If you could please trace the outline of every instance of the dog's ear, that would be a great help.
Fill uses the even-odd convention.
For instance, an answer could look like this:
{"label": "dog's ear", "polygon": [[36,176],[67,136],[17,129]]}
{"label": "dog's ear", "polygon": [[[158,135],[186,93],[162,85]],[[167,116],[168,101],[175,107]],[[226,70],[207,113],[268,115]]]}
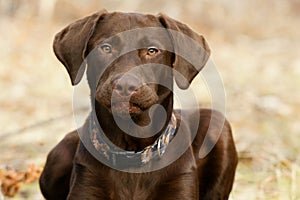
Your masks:
{"label": "dog's ear", "polygon": [[66,68],[69,74],[72,84],[72,85],[76,85],[81,79],[83,75],[84,71],[84,67],[80,68],[83,63],[86,56],[87,43],[93,34],[97,23],[103,14],[108,12],[105,10],[103,10],[98,12],[84,18],[80,19],[69,25],[62,30],[56,34],[53,45],[54,52],[56,56]]}
{"label": "dog's ear", "polygon": [[[189,85],[193,79],[198,73],[205,65],[208,59],[210,54],[210,50],[207,43],[204,38],[204,37],[196,33],[190,28],[184,24],[177,21],[163,14],[159,14],[158,17],[163,26],[168,29],[173,43],[174,53],[176,54],[174,63],[173,64],[173,68],[182,74],[185,79],[175,75],[175,80],[177,84],[181,89],[185,89],[189,87]],[[193,61],[193,63],[188,62],[185,57],[184,59],[181,55],[187,55],[188,59]],[[187,50],[189,52],[183,52]]]}

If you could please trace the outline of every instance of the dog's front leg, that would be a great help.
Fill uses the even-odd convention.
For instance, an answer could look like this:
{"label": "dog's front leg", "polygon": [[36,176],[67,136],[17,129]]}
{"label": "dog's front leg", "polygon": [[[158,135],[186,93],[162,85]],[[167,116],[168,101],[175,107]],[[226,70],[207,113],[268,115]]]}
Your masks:
{"label": "dog's front leg", "polygon": [[76,151],[79,138],[77,132],[73,131],[65,136],[65,137],[59,144],[55,146],[49,154],[47,158],[46,164],[42,173],[39,181],[41,190],[44,196],[48,200],[65,200],[68,194],[69,190],[69,186],[71,174],[73,166],[73,161],[74,155]]}

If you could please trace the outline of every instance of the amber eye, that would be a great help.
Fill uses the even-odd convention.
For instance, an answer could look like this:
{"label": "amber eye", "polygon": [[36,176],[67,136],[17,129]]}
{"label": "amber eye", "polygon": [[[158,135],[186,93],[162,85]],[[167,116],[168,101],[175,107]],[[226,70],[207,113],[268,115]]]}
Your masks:
{"label": "amber eye", "polygon": [[158,49],[154,47],[151,47],[147,49],[147,55],[152,56],[153,56],[160,51]]}
{"label": "amber eye", "polygon": [[102,46],[100,47],[104,53],[111,53],[112,52],[112,48],[111,45],[107,44],[102,44],[104,45],[100,45]]}

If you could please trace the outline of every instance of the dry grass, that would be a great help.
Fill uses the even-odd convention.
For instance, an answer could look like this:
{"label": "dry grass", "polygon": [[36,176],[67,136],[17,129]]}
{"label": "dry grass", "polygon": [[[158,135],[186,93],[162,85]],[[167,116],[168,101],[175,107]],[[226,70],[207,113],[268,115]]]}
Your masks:
{"label": "dry grass", "polygon": [[[224,0],[214,1],[199,1],[195,0],[183,1],[162,1],[155,0],[150,3],[126,0],[117,3],[113,1],[91,1],[82,2],[62,0],[51,10],[47,7],[34,7],[24,4],[17,9],[7,9],[8,3],[1,3],[0,36],[0,60],[0,104],[1,108],[0,121],[1,168],[8,166],[22,170],[31,163],[42,166],[47,152],[68,131],[75,127],[72,117],[72,89],[65,70],[53,55],[51,45],[54,34],[66,24],[95,10],[101,9],[148,12],[154,13],[163,12],[189,24],[196,30],[205,35],[212,49],[213,59],[222,75],[227,95],[227,116],[232,124],[240,158],[235,184],[231,197],[232,200],[248,199],[259,200],[269,200],[300,199],[300,159],[299,155],[300,129],[299,123],[300,101],[299,87],[300,83],[300,42],[299,38],[300,6],[298,0],[276,1],[255,1],[229,2]],[[40,199],[37,184],[25,186],[16,199]],[[209,104],[204,99],[203,105]]]}

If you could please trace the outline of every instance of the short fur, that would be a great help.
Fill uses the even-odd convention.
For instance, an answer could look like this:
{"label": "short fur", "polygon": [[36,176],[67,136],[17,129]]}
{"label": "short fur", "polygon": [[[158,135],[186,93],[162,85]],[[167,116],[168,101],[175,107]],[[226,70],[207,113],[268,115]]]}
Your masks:
{"label": "short fur", "polygon": [[[170,90],[162,86],[154,84],[147,84],[140,87],[135,87],[140,78],[148,75],[142,72],[135,76],[122,80],[120,77],[129,70],[139,65],[153,63],[163,64],[178,71],[190,82],[204,66],[208,58],[210,51],[204,38],[193,31],[187,26],[162,14],[157,16],[132,13],[109,13],[104,10],[72,23],[56,35],[54,42],[54,51],[56,55],[66,68],[69,74],[73,85],[77,84],[82,77],[84,71],[79,67],[83,62],[87,62],[87,69],[88,81],[91,88],[91,103],[95,102],[94,110],[98,120],[107,137],[116,145],[127,151],[139,151],[151,144],[159,137],[163,130],[151,137],[145,138],[136,138],[125,133],[117,126],[110,109],[114,106],[122,122],[126,124],[128,120],[123,114],[127,107],[122,103],[122,99],[129,93],[131,96],[129,109],[131,117],[137,125],[145,125],[149,123],[149,109],[154,104],[161,104],[167,112],[167,122],[163,124],[165,128],[172,112],[176,113],[177,120],[184,128],[187,141],[190,137],[191,132],[190,127],[191,121],[181,121],[181,116],[173,108],[173,95]],[[76,130],[66,135],[64,139],[49,153],[46,164],[40,179],[40,188],[45,198],[49,200],[70,199],[92,199],[141,200],[170,199],[191,200],[202,199],[207,200],[228,199],[233,184],[237,161],[237,155],[229,123],[225,120],[223,115],[213,110],[203,109],[194,112],[200,112],[199,127],[196,136],[191,145],[178,160],[164,168],[152,172],[142,173],[129,173],[116,170],[103,164],[93,157],[80,140]],[[99,80],[97,75],[107,55],[100,50],[95,52],[100,54],[92,59],[87,58],[88,54],[106,39],[121,32],[132,29],[146,27],[158,27],[167,29],[164,35],[160,35],[162,46],[171,45],[173,49],[180,48],[179,42],[172,35],[168,29],[180,32],[188,36],[197,42],[205,52],[200,55],[197,69],[181,57],[169,51],[161,50],[154,56],[149,56],[146,49],[139,49],[123,55],[110,64]],[[212,140],[218,135],[221,130],[220,136],[211,152],[204,159],[199,156],[200,148],[207,134]],[[89,129],[88,122],[82,126],[83,138],[87,138]],[[175,77],[178,86],[183,89],[187,88],[188,84]],[[172,77],[165,77],[162,72],[162,76],[155,78],[168,80],[168,84],[172,87]],[[111,96],[115,91],[119,100],[112,105]],[[151,37],[142,35],[143,38],[151,41]],[[126,41],[121,41],[117,44],[127,45]],[[113,51],[108,55],[113,56]],[[136,36],[138,42],[140,36]],[[160,123],[159,117],[156,122]]]}

